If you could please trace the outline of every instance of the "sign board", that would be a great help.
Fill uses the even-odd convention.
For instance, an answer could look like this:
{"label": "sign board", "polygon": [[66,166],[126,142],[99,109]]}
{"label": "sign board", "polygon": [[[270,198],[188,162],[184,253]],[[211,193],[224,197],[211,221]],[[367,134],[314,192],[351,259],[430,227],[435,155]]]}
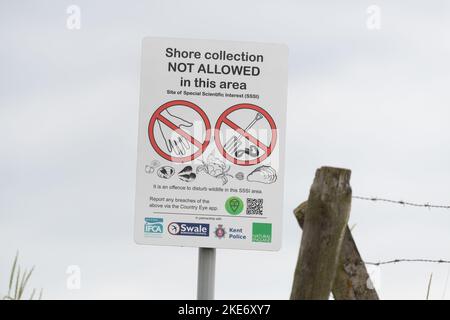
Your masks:
{"label": "sign board", "polygon": [[154,38],[143,39],[138,144],[135,227],[135,241],[139,244],[266,250],[278,250],[281,245],[282,212],[284,175],[284,156],[287,86],[287,47],[283,45],[224,41]]}

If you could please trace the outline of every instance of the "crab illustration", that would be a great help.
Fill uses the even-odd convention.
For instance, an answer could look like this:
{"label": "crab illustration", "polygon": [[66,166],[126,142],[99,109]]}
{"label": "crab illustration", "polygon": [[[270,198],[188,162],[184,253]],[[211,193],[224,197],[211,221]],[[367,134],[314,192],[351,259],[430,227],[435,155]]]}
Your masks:
{"label": "crab illustration", "polygon": [[233,177],[229,172],[232,166],[227,166],[223,161],[217,158],[211,153],[206,160],[207,161],[201,160],[202,164],[198,166],[196,170],[197,174],[203,172],[211,176],[222,180],[222,185],[225,185],[228,181],[229,177]]}

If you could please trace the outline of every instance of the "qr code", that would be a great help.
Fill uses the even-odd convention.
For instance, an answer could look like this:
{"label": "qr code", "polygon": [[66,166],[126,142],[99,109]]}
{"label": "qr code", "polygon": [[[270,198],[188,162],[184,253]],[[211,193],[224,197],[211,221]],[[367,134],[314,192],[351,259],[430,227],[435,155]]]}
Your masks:
{"label": "qr code", "polygon": [[263,199],[261,199],[247,198],[247,207],[246,214],[249,215],[263,215]]}

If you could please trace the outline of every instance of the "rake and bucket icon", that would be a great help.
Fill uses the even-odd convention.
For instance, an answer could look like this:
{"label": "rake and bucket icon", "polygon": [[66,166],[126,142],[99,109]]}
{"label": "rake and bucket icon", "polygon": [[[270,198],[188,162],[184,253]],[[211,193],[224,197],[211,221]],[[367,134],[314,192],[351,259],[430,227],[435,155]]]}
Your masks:
{"label": "rake and bucket icon", "polygon": [[[232,137],[225,143],[224,148],[229,154],[235,154],[238,149],[242,143],[241,139],[242,139],[243,135],[239,133],[238,132],[237,136],[235,135]],[[257,122],[263,118],[262,114],[258,112],[253,119],[244,130],[246,132],[253,127],[256,123]]]}

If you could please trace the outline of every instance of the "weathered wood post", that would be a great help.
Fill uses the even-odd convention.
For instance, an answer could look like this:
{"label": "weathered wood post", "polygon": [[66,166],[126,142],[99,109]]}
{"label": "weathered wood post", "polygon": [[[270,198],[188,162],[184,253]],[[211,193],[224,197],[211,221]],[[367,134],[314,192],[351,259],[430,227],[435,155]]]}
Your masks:
{"label": "weathered wood post", "polygon": [[[333,297],[337,300],[379,300],[378,295],[372,283],[363,260],[360,254],[349,227],[347,225],[341,248],[340,257],[332,290]],[[303,202],[294,210],[294,214],[301,228],[303,228],[308,202]]]}
{"label": "weathered wood post", "polygon": [[329,298],[332,289],[340,254],[341,247],[350,213],[352,192],[350,185],[351,171],[346,169],[323,167],[316,171],[315,178],[310,190],[303,230],[302,240],[290,299],[312,300],[324,300]]}

